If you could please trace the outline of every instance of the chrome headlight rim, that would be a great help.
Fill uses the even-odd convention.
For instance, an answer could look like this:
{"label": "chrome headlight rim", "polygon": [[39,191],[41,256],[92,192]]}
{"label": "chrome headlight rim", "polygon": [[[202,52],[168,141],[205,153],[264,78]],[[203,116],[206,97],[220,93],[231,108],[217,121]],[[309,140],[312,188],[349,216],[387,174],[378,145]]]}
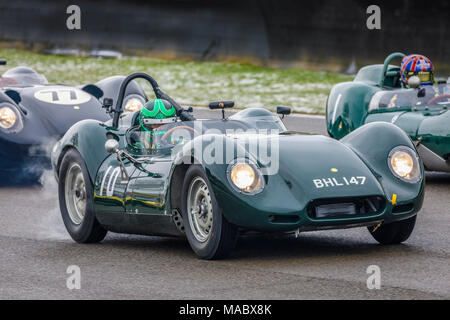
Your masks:
{"label": "chrome headlight rim", "polygon": [[[395,177],[405,182],[409,183],[414,184],[422,180],[423,174],[418,154],[411,148],[407,146],[397,146],[392,149],[389,153],[387,160],[389,169]],[[407,153],[410,156],[413,163],[413,167],[411,171],[413,173],[411,177],[407,178],[399,174],[394,168],[392,164],[392,159],[396,154],[401,152]]]}
{"label": "chrome headlight rim", "polygon": [[22,130],[23,128],[22,116],[20,112],[17,107],[16,107],[12,104],[8,102],[2,102],[4,103],[0,103],[0,111],[5,109],[9,110],[14,113],[15,117],[15,120],[13,124],[9,127],[3,125],[1,119],[0,122],[0,130],[1,130],[7,133],[16,133]]}
{"label": "chrome headlight rim", "polygon": [[[145,98],[138,94],[130,94],[125,97],[123,104],[123,111],[126,112],[135,112],[140,110],[144,107],[146,102],[145,99]],[[134,99],[138,100],[141,104],[141,108],[136,110],[128,110],[127,107],[129,102]]]}
{"label": "chrome headlight rim", "polygon": [[[247,158],[238,158],[229,163],[226,173],[227,178],[228,182],[236,192],[246,195],[256,195],[260,193],[264,190],[265,185],[265,181],[261,170],[257,164],[253,161]],[[242,164],[250,166],[253,170],[255,176],[255,180],[253,184],[253,189],[249,190],[239,188],[234,182],[232,178],[232,173],[234,168],[235,168],[239,165],[244,165]]]}

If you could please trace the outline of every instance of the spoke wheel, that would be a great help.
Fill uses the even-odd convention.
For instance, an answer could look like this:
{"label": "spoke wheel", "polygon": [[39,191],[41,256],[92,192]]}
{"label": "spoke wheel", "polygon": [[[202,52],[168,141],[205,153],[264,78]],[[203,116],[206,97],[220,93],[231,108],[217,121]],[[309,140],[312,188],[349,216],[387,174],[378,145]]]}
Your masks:
{"label": "spoke wheel", "polygon": [[183,183],[181,195],[182,199],[182,216],[185,227],[185,233],[188,241],[191,247],[198,257],[204,259],[219,259],[226,258],[231,252],[235,246],[238,236],[238,228],[234,225],[228,222],[224,216],[215,196],[212,186],[202,166],[198,165],[191,165],[186,172]]}
{"label": "spoke wheel", "polygon": [[85,182],[81,168],[77,163],[73,163],[69,169],[67,173],[65,184],[65,195],[66,205],[70,218],[75,225],[80,225],[85,217],[86,211],[86,187]]}
{"label": "spoke wheel", "polygon": [[196,177],[189,185],[187,203],[189,223],[194,236],[199,242],[206,242],[210,236],[213,223],[213,214],[212,199],[207,184],[201,177]]}
{"label": "spoke wheel", "polygon": [[107,230],[103,228],[97,220],[94,207],[93,186],[84,160],[78,151],[74,149],[70,149],[65,154],[61,162],[59,173],[58,190],[59,202],[62,218],[65,226],[69,234],[76,242],[83,243],[94,243],[102,241],[107,234]]}

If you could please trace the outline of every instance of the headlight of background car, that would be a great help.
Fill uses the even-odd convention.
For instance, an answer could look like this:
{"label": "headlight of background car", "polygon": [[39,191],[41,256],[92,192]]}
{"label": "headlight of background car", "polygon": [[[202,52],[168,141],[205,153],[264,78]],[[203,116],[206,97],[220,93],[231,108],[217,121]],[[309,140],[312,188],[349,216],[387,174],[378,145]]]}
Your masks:
{"label": "headlight of background car", "polygon": [[255,164],[250,161],[246,159],[240,159],[236,160],[229,165],[227,171],[227,177],[231,185],[239,192],[253,195],[259,193],[263,190],[264,186],[264,180],[260,170]]}
{"label": "headlight of background car", "polygon": [[145,102],[144,98],[139,95],[129,95],[125,100],[124,106],[124,110],[128,112],[134,112],[142,109],[145,103]]}
{"label": "headlight of background car", "polygon": [[4,103],[0,104],[0,128],[8,132],[17,132],[21,130],[23,126],[22,125],[21,117],[18,110],[12,105],[8,103]]}
{"label": "headlight of background car", "polygon": [[399,146],[391,150],[388,157],[388,163],[389,167],[395,176],[407,182],[414,183],[421,179],[421,170],[418,157],[415,151],[408,147],[404,146]]}

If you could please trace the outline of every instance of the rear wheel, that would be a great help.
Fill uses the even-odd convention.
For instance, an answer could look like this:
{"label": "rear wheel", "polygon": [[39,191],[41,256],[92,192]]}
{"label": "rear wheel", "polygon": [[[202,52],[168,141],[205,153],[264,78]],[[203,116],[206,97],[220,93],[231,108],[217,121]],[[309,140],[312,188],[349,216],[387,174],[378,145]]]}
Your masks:
{"label": "rear wheel", "polygon": [[107,231],[101,227],[95,217],[95,213],[93,203],[93,187],[85,164],[81,156],[76,150],[72,149],[67,152],[62,161],[59,174],[59,183],[58,187],[60,208],[63,220],[67,230],[72,238],[77,242],[82,243],[89,243],[100,242],[106,236]]}
{"label": "rear wheel", "polygon": [[398,244],[403,242],[407,240],[411,235],[415,225],[416,220],[416,216],[403,220],[384,225],[378,226],[380,227],[374,226],[368,228],[371,235],[380,243],[385,245],[392,244]]}
{"label": "rear wheel", "polygon": [[185,177],[182,190],[182,212],[186,235],[192,249],[201,259],[219,259],[227,257],[231,252],[234,249],[238,235],[237,227],[228,222],[223,216],[217,202],[207,177],[202,167],[198,165],[192,165],[188,170]]}

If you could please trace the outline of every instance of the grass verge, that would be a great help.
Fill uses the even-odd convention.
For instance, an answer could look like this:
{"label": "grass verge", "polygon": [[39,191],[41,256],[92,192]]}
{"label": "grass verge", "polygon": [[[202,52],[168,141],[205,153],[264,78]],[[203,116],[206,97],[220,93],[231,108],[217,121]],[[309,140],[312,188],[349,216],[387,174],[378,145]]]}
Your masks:
{"label": "grass verge", "polygon": [[[115,60],[81,57],[72,57],[47,55],[18,50],[2,49],[0,53],[0,58],[8,60],[8,65],[0,69],[1,74],[8,68],[21,65],[28,66],[45,75],[50,83],[62,83],[73,85],[92,83],[109,76],[118,74],[125,75],[139,71],[147,72],[155,78],[163,90],[169,94],[180,103],[187,105],[206,106],[209,101],[220,100],[235,100],[237,108],[254,107],[263,107],[273,110],[277,105],[291,106],[295,112],[318,114],[324,114],[327,95],[334,84],[353,79],[349,76],[335,73],[308,70],[286,69],[274,69],[238,63],[169,61],[140,57],[127,57]],[[150,92],[150,88],[146,88],[146,92]]]}

